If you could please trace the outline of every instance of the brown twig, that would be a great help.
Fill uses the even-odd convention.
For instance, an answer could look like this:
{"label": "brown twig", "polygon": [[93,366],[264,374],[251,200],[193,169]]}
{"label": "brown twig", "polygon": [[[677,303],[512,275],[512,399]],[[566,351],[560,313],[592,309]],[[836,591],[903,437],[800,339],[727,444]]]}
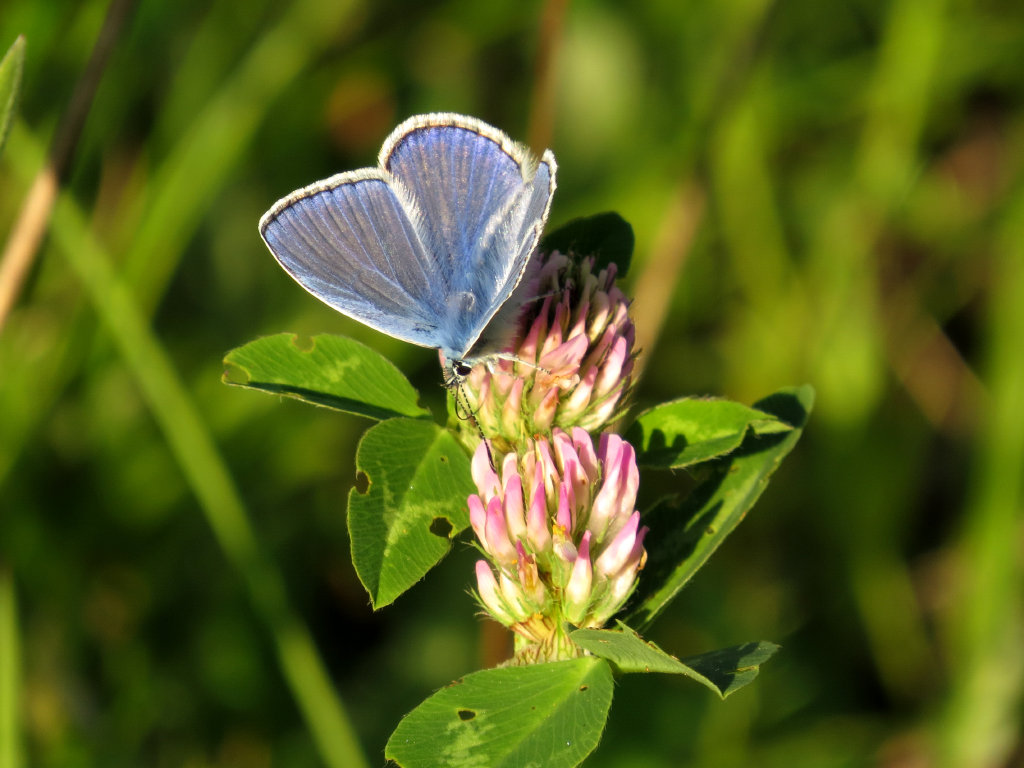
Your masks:
{"label": "brown twig", "polygon": [[33,182],[6,244],[0,263],[0,333],[16,302],[44,237],[60,184],[70,169],[81,132],[111,53],[133,7],[134,0],[112,0],[89,60],[76,85],[70,102],[57,128],[47,161]]}
{"label": "brown twig", "polygon": [[662,332],[672,300],[672,296],[704,215],[705,207],[705,193],[695,180],[683,180],[673,191],[668,203],[648,259],[634,284],[632,312],[636,329],[635,348],[646,352],[638,357],[634,376],[639,378],[644,363],[648,358]]}
{"label": "brown twig", "polygon": [[551,146],[553,131],[557,86],[557,60],[563,37],[562,33],[569,0],[548,0],[545,4],[540,28],[531,99],[531,115],[528,133],[529,144],[534,150],[539,152]]}
{"label": "brown twig", "polygon": [[883,297],[887,332],[887,352],[890,366],[923,415],[936,430],[955,435],[970,434],[977,426],[978,414],[983,411],[988,399],[984,385],[936,320],[926,311],[913,287],[908,285]]}

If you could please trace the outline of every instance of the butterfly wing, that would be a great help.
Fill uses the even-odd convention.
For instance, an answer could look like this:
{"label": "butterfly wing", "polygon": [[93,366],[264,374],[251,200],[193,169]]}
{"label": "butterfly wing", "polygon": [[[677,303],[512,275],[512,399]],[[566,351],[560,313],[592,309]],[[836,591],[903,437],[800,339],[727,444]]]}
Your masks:
{"label": "butterfly wing", "polygon": [[442,348],[448,357],[465,358],[493,316],[509,298],[522,277],[544,225],[554,187],[555,162],[549,151],[540,161],[505,134],[473,118],[450,114],[433,114],[412,118],[396,128],[381,150],[381,164],[406,190],[416,209],[416,222],[427,250],[434,254],[439,269],[432,283],[432,304],[444,307]]}
{"label": "butterfly wing", "polygon": [[338,311],[384,333],[415,344],[430,347],[443,346],[444,307],[442,295],[434,285],[439,268],[434,253],[425,247],[415,221],[414,205],[388,172],[377,169],[365,169],[337,175],[297,191],[275,204],[260,220],[260,233],[280,265],[308,291]]}
{"label": "butterfly wing", "polygon": [[556,167],[553,155],[546,151],[538,166],[532,185],[526,190],[506,217],[499,224],[492,239],[488,243],[484,259],[494,261],[504,258],[519,271],[510,273],[505,284],[496,295],[491,318],[480,332],[470,349],[461,358],[473,362],[503,349],[518,320],[523,302],[536,296],[523,280],[546,223],[555,184],[554,175]]}

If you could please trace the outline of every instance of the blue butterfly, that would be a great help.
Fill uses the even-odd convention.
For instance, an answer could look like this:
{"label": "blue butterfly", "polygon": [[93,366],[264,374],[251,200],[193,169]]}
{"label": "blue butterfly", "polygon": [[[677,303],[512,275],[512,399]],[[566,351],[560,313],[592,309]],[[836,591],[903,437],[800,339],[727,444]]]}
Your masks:
{"label": "blue butterfly", "polygon": [[474,118],[447,113],[414,116],[399,125],[385,141],[379,155],[379,166],[341,173],[301,189],[278,201],[261,219],[259,227],[263,239],[282,267],[305,289],[336,310],[375,329],[408,342],[441,350],[445,385],[455,388],[470,373],[472,366],[499,351],[507,329],[522,304],[518,296],[513,298],[533,255],[546,222],[555,185],[556,162],[549,149],[539,158],[497,129]]}

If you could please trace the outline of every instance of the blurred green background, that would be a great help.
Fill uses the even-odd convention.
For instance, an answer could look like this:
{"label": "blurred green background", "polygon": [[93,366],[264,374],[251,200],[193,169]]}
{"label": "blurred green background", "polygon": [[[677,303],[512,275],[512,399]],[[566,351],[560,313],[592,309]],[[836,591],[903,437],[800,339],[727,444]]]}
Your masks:
{"label": "blurred green background", "polygon": [[[1024,766],[1024,5],[1010,0],[611,2],[260,0],[113,3],[109,52],[48,230],[15,308],[0,333],[0,766],[345,766],[336,695],[347,709],[370,766],[383,764],[383,744],[401,716],[435,689],[493,659],[493,640],[469,598],[473,553],[463,546],[395,605],[373,615],[348,559],[344,512],[362,420],[221,385],[223,353],[261,334],[342,332],[377,347],[413,378],[436,414],[444,407],[436,354],[377,335],[314,301],[276,266],[256,233],[258,217],[282,194],[335,172],[373,164],[384,136],[408,114],[446,109],[475,115],[557,156],[560,168],[550,223],[613,209],[633,224],[638,244],[628,279],[645,367],[637,406],[687,394],[717,394],[749,403],[781,386],[811,382],[819,394],[810,427],[751,515],[654,628],[652,639],[679,656],[762,638],[784,646],[755,683],[724,702],[686,680],[644,676],[622,679],[594,766]],[[28,46],[19,120],[0,159],[0,237],[7,241],[109,17],[107,0],[5,0],[0,11],[0,50],[24,33]],[[323,688],[314,646],[335,689]]]}

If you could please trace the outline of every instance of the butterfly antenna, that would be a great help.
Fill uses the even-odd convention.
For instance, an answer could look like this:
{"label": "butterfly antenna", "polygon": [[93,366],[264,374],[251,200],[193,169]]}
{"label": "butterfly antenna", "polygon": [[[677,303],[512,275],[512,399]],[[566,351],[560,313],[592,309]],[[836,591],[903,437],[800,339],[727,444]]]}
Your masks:
{"label": "butterfly antenna", "polygon": [[513,354],[501,352],[492,354],[493,358],[521,364],[543,373],[550,374],[551,371],[533,362],[521,358]]}
{"label": "butterfly antenna", "polygon": [[456,416],[461,420],[468,421],[472,423],[485,447],[490,465],[493,471],[498,472],[489,442],[479,423],[463,389],[461,380],[454,377],[445,384],[450,389],[454,390]]}

